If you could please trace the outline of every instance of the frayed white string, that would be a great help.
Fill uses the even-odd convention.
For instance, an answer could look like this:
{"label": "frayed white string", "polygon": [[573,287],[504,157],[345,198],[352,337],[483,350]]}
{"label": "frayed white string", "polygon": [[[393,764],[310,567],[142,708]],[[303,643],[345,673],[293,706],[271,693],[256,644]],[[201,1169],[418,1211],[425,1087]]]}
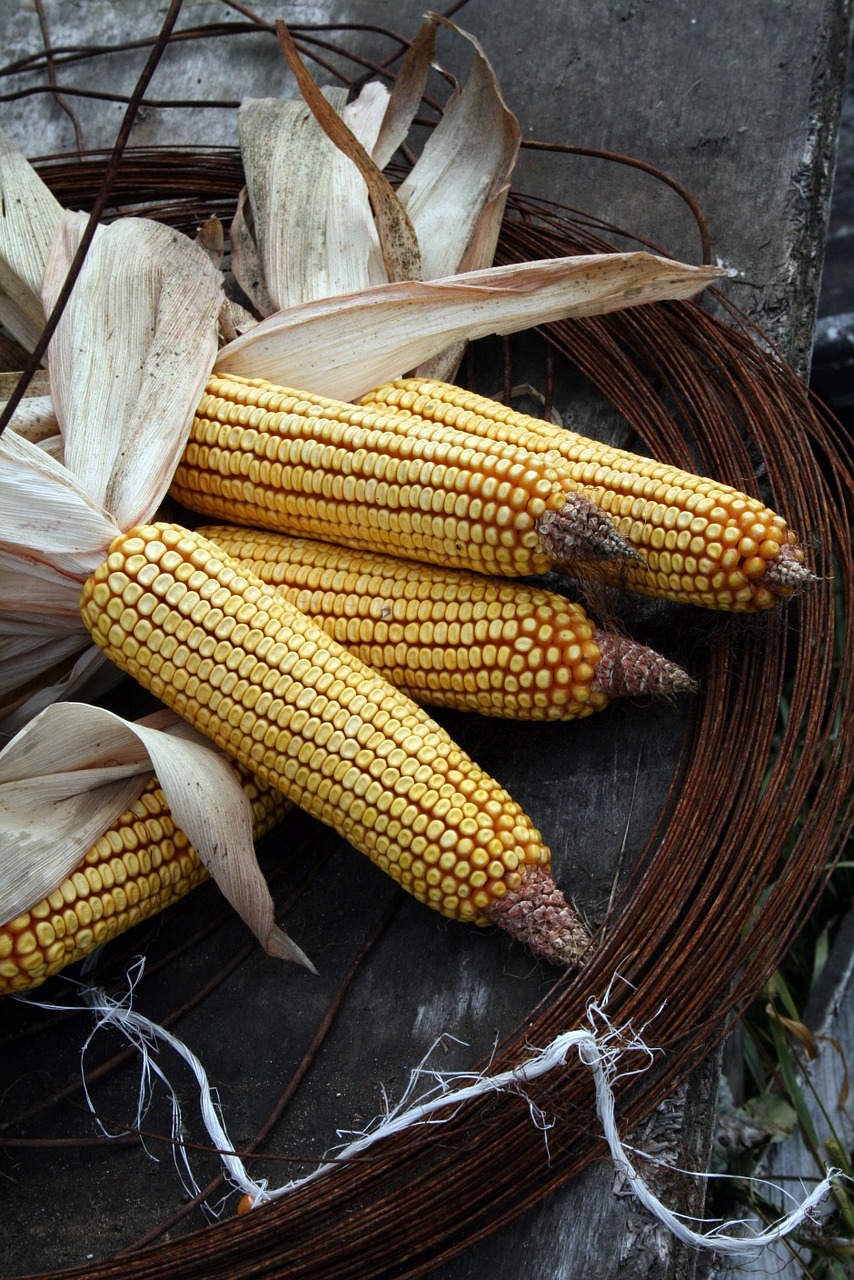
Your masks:
{"label": "frayed white string", "polygon": [[[114,999],[98,987],[79,985],[85,1005],[95,1016],[96,1021],[81,1050],[81,1068],[86,1101],[101,1131],[108,1137],[112,1136],[99,1120],[86,1083],[84,1063],[89,1046],[99,1030],[107,1026],[118,1028],[139,1052],[141,1060],[135,1127],[140,1129],[152,1098],[152,1077],[159,1079],[168,1091],[172,1110],[173,1155],[184,1189],[194,1197],[201,1192],[190,1167],[188,1151],[184,1143],[181,1107],[177,1092],[155,1060],[161,1045],[168,1045],[188,1064],[196,1079],[200,1093],[200,1110],[204,1125],[218,1151],[230,1182],[238,1189],[251,1196],[255,1204],[267,1198],[266,1181],[258,1182],[251,1178],[237,1155],[225,1128],[219,1101],[200,1060],[185,1044],[164,1028],[132,1009],[133,994],[145,967],[141,957],[128,973],[128,992],[122,999]],[[43,1009],[67,1012],[68,1006],[23,998]]]}
{"label": "frayed white string", "polygon": [[[221,1157],[229,1181],[256,1204],[278,1198],[330,1172],[338,1164],[360,1154],[378,1142],[419,1124],[445,1124],[464,1103],[492,1094],[512,1092],[526,1096],[524,1086],[564,1066],[573,1051],[594,1076],[597,1110],[615,1167],[626,1178],[639,1202],[678,1239],[696,1247],[732,1254],[753,1253],[783,1238],[807,1219],[832,1190],[833,1181],[846,1175],[832,1168],[802,1203],[765,1230],[757,1233],[748,1222],[701,1223],[710,1229],[700,1232],[688,1226],[689,1219],[668,1209],[640,1177],[619,1137],[615,1115],[614,1083],[624,1074],[635,1074],[646,1067],[620,1073],[618,1063],[628,1053],[642,1053],[650,1063],[654,1051],[628,1026],[614,1028],[605,1013],[610,987],[602,1001],[588,1004],[588,1025],[559,1035],[517,1067],[493,1075],[437,1071],[428,1067],[429,1053],[414,1071],[398,1104],[390,1107],[384,1093],[385,1112],[373,1125],[334,1151],[334,1155],[311,1173],[275,1189],[250,1177],[228,1138],[217,1101],[200,1061],[180,1040],[132,1009],[132,995],[144,967],[140,960],[124,1000],[115,1000],[97,988],[83,988],[86,1005],[96,1014],[96,1024],[83,1047],[82,1058],[97,1031],[106,1024],[121,1028],[143,1057],[137,1115],[142,1118],[150,1096],[152,1074],[164,1082],[172,1097],[173,1129],[194,1194],[197,1189],[181,1139],[180,1107],[174,1090],[152,1057],[162,1042],[176,1051],[190,1066],[199,1085],[202,1119]],[[537,1105],[529,1098],[532,1120],[546,1138],[550,1123]],[[433,1085],[413,1102],[425,1076],[432,1079]],[[43,1003],[38,1007],[63,1010],[68,1007]],[[727,1228],[736,1228],[743,1234],[727,1235]],[[87,1102],[95,1113],[87,1091]]]}

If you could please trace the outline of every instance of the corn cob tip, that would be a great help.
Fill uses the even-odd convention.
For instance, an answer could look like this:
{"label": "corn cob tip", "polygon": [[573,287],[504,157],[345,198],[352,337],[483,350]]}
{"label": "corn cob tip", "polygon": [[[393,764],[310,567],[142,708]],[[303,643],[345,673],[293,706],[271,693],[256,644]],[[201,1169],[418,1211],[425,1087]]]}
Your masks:
{"label": "corn cob tip", "polygon": [[698,684],[682,667],[650,648],[624,637],[597,629],[593,632],[593,639],[600,651],[600,659],[594,666],[596,685],[610,699],[629,696],[655,695],[664,696],[697,691]]}
{"label": "corn cob tip", "polygon": [[776,557],[772,560],[763,576],[757,582],[775,594],[787,596],[798,590],[814,584],[818,579],[806,566],[799,557],[797,548],[788,543],[782,543]]}
{"label": "corn cob tip", "polygon": [[503,929],[540,959],[559,968],[569,969],[581,967],[590,949],[591,940],[586,930],[567,902],[546,868],[540,865],[529,865],[519,885],[488,906],[483,913],[490,921]]}
{"label": "corn cob tip", "polygon": [[600,507],[580,493],[569,493],[559,510],[546,512],[536,526],[546,553],[557,566],[578,561],[627,561],[644,563],[641,555],[622,537],[612,519]]}

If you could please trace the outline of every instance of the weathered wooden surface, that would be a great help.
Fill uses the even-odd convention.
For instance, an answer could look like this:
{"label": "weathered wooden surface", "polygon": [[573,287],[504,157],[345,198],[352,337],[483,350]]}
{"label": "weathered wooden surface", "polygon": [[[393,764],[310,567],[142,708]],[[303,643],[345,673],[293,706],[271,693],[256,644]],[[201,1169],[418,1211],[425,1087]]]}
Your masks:
{"label": "weathered wooden surface", "polygon": [[[663,168],[692,192],[708,216],[714,257],[737,272],[728,289],[805,371],[811,344],[836,126],[850,31],[849,0],[653,4],[642,0],[514,4],[471,0],[456,18],[483,43],[525,136],[635,155]],[[350,988],[342,1011],[265,1152],[318,1156],[335,1141],[335,1128],[357,1129],[381,1111],[384,1089],[393,1101],[425,1053],[439,1070],[468,1069],[535,1005],[555,979],[500,936],[452,925],[408,900],[402,902]],[[328,853],[330,858],[286,917],[286,927],[317,962],[321,978],[281,968],[254,951],[203,1002],[184,1013],[173,1029],[201,1055],[220,1092],[232,1139],[238,1146],[256,1132],[301,1058],[360,945],[395,894],[380,873],[306,819],[298,818],[265,843],[265,866],[283,869],[279,901]],[[683,706],[618,706],[578,726],[524,726],[442,715],[454,735],[536,818],[555,853],[556,877],[595,923],[604,915],[616,875],[631,866],[653,831],[677,766],[691,712]],[[0,1153],[2,1269],[8,1274],[52,1268],[111,1254],[169,1215],[181,1198],[168,1153],[152,1142],[158,1165],[138,1149]],[[521,1219],[436,1272],[446,1280],[494,1277],[690,1277],[694,1261],[614,1187],[614,1172],[603,1162]],[[647,176],[604,162],[523,151],[515,177],[519,189],[571,204],[648,236],[668,251],[696,261],[699,243],[691,218],[677,196]],[[257,96],[289,91],[281,56],[268,37],[254,35],[171,50],[152,87],[152,98]],[[78,1075],[78,1053],[90,1023],[46,1016],[47,1030],[21,1042],[0,1068],[4,1118]],[[230,920],[138,987],[138,1007],[161,1019],[230,958],[246,938],[239,925]],[[703,1166],[710,1135],[715,1070],[710,1066],[644,1132],[682,1167]],[[155,26],[148,4],[44,0],[54,45],[112,41]],[[408,0],[288,5],[258,0],[254,12],[291,21],[372,21],[414,34],[423,5]],[[68,118],[47,98],[2,105],[0,121],[29,156],[74,148]],[[149,107],[133,141],[233,143],[233,109],[180,116]],[[626,624],[639,635],[673,635],[672,652],[702,674],[705,622],[685,611],[641,605],[627,608]],[[151,965],[220,908],[215,891],[207,888],[144,937]],[[40,46],[35,13],[7,0],[1,6],[6,61]],[[94,1103],[109,1118],[132,1119],[137,1067],[132,1064],[95,1088]],[[625,440],[623,424],[569,381],[560,407],[582,414],[585,430]],[[122,111],[115,106],[74,98],[87,146],[110,146]],[[91,1121],[66,1103],[26,1131],[50,1137],[92,1133]],[[180,25],[189,27],[234,16],[209,0],[186,0]],[[139,52],[110,59],[115,85],[131,86],[142,62]],[[187,1128],[201,1142],[189,1080],[169,1063],[184,1096]],[[691,1211],[701,1207],[701,1189],[668,1183],[665,1192]],[[309,1166],[259,1165],[274,1185]],[[169,1122],[158,1103],[145,1126],[164,1133]],[[192,1158],[201,1182],[216,1170],[214,1158]],[[86,82],[83,65],[62,70],[62,83]],[[0,1019],[19,1025],[21,1013],[2,1009]],[[376,49],[375,37],[365,31],[357,45]],[[535,365],[519,381],[541,377]],[[44,995],[68,995],[55,983]]]}

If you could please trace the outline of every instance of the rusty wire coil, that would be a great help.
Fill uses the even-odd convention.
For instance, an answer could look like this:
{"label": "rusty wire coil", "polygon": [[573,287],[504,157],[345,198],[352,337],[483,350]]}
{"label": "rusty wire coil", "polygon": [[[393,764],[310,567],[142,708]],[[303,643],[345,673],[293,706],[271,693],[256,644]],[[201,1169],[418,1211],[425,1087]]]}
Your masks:
{"label": "rusty wire coil", "polygon": [[[584,374],[629,422],[647,451],[743,488],[748,476],[810,541],[818,584],[802,599],[755,627],[723,628],[710,642],[701,698],[684,745],[682,765],[647,849],[611,911],[599,950],[582,976],[560,982],[503,1041],[490,1065],[497,1072],[522,1062],[528,1045],[543,1043],[582,1020],[589,991],[605,988],[618,967],[624,978],[608,1009],[613,1022],[642,1026],[656,1014],[656,1039],[669,1053],[639,1078],[620,1082],[618,1101],[621,1124],[636,1125],[705,1058],[756,995],[797,934],[850,833],[854,811],[854,691],[851,686],[854,611],[851,537],[854,475],[840,429],[753,325],[715,290],[713,303],[674,303],[542,327],[538,337],[550,371],[564,363]],[[516,1099],[502,1097],[463,1106],[437,1130],[419,1127],[375,1146],[369,1161],[347,1165],[264,1209],[140,1251],[51,1274],[97,1278],[309,1277],[313,1280],[423,1275],[534,1205],[601,1154],[601,1140],[591,1123],[592,1087],[588,1072],[573,1068],[529,1088],[534,1101],[557,1119],[546,1164],[541,1137]],[[227,149],[127,151],[112,194],[115,202],[190,231],[203,211],[229,219],[243,180],[238,154]],[[499,242],[499,262],[607,250],[618,231],[572,211],[513,192]],[[104,177],[104,155],[53,157],[39,168],[62,203],[93,203]],[[371,937],[353,964],[369,963]],[[779,711],[785,688],[788,712],[783,723]],[[26,1127],[24,1112],[6,1125]],[[505,387],[512,385],[512,363],[506,364]]]}

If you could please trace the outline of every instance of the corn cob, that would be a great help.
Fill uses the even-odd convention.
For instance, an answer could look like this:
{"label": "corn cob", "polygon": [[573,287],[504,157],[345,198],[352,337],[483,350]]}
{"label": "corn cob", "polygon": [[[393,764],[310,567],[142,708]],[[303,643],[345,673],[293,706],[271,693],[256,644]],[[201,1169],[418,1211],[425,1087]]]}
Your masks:
{"label": "corn cob", "polygon": [[[185,833],[176,825],[156,777],[149,782],[136,802],[91,846],[76,870],[50,894],[27,912],[0,926],[0,996],[35,988],[65,967],[80,960],[102,944],[176,902],[207,877],[207,871]],[[286,798],[237,765],[240,780],[253,806],[253,833],[257,840],[278,822],[290,806]]]}
{"label": "corn cob", "polygon": [[484,924],[500,914],[502,924],[550,962],[575,964],[589,939],[548,875],[550,855],[528,817],[495,781],[481,771],[425,713],[258,580],[244,574],[209,541],[176,525],[142,526],[115,539],[103,564],[85,584],[80,603],[84,622],[106,654],[235,759],[345,837],[417,898],[447,916]]}
{"label": "corn cob", "polygon": [[213,376],[197,410],[185,454],[173,477],[171,494],[191,510],[219,520],[321,539],[359,549],[381,551],[434,563],[511,577],[546,572],[557,559],[566,562],[631,555],[609,519],[541,454],[419,422],[404,415],[363,408],[249,379]]}
{"label": "corn cob", "polygon": [[[633,591],[717,609],[747,612],[767,608],[812,580],[795,536],[783,519],[760,501],[723,484],[623,450],[614,449],[553,424],[516,412],[501,404],[441,382],[405,378],[385,385],[363,397],[363,404],[400,411],[424,421],[539,452],[570,476],[577,487],[612,516],[620,532],[643,559],[620,568],[620,585]],[[598,576],[609,578],[607,567],[601,566]]]}
{"label": "corn cob", "polygon": [[196,530],[240,563],[241,570],[261,579],[416,702],[519,719],[546,720],[582,718],[604,708],[613,697],[651,693],[670,694],[695,688],[684,670],[646,647],[596,627],[581,606],[553,593],[511,581],[364,552],[353,552],[321,542],[230,526],[211,526]]}

